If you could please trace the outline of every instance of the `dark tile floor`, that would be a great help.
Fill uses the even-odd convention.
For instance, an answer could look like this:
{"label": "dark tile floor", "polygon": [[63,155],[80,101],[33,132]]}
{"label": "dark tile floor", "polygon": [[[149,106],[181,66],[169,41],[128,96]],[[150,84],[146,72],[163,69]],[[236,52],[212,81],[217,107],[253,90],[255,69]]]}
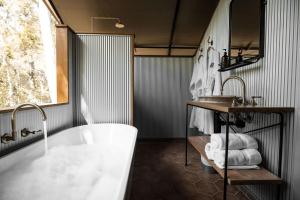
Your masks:
{"label": "dark tile floor", "polygon": [[[217,200],[222,199],[222,195],[223,181],[218,174],[208,174],[202,169],[199,155],[189,146],[189,158],[190,164],[186,167],[184,164],[184,154],[185,146],[184,141],[160,142],[146,142],[138,142],[136,149],[136,153],[135,157],[134,166],[132,187],[130,200]],[[238,188],[229,185],[227,200],[248,200]]]}

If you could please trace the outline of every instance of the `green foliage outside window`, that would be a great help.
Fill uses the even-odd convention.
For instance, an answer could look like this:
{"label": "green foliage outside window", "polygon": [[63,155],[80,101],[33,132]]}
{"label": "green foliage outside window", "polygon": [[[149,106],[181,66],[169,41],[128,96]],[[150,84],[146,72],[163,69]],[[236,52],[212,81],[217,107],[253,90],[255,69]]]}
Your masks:
{"label": "green foliage outside window", "polygon": [[[13,107],[21,103],[29,102],[42,104],[47,103],[51,103],[48,80],[46,72],[45,48],[43,44],[39,13],[39,7],[42,0],[0,0],[0,108],[6,108]],[[48,38],[55,44],[55,21],[53,17],[51,17],[51,26],[52,38]],[[51,53],[55,55],[55,52],[49,52]]]}

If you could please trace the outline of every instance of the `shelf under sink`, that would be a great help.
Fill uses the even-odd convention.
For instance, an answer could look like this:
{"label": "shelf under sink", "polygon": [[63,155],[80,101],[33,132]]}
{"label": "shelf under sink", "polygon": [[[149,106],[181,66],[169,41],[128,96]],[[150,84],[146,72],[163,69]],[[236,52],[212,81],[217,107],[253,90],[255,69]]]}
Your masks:
{"label": "shelf under sink", "polygon": [[[263,167],[260,167],[260,169],[251,169],[247,170],[229,169],[228,172],[228,184],[235,185],[245,185],[266,184],[280,184],[282,183],[282,179]],[[205,152],[205,145],[210,141],[210,137],[208,136],[189,136],[188,139],[189,143],[194,147],[196,151],[204,157],[215,170],[219,173],[222,178],[224,178],[224,170],[217,167],[214,162],[208,159]]]}

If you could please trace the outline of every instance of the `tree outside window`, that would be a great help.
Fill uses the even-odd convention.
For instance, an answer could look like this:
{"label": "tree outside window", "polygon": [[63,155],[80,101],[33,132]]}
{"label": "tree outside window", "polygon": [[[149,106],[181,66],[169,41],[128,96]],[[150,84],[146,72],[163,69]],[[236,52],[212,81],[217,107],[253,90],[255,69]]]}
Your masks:
{"label": "tree outside window", "polygon": [[9,108],[14,107],[19,104],[28,102],[41,104],[56,103],[56,50],[55,46],[56,36],[56,23],[55,19],[50,13],[42,0],[0,0],[0,108]]}

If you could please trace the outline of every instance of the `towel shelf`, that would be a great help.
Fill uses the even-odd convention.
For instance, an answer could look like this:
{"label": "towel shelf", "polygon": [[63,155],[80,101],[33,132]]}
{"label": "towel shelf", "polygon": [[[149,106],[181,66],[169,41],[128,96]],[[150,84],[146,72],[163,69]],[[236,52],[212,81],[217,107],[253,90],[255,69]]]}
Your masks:
{"label": "towel shelf", "polygon": [[[234,169],[228,170],[228,184],[233,185],[244,185],[265,184],[281,184],[283,180],[269,171],[262,167],[259,168],[261,169],[243,170],[236,170]],[[208,159],[205,152],[205,146],[210,140],[210,136],[189,136],[188,139],[189,143],[196,149],[199,154],[204,157],[215,170],[219,173],[222,178],[224,178],[224,170],[219,168],[215,165],[213,161],[209,160]]]}

